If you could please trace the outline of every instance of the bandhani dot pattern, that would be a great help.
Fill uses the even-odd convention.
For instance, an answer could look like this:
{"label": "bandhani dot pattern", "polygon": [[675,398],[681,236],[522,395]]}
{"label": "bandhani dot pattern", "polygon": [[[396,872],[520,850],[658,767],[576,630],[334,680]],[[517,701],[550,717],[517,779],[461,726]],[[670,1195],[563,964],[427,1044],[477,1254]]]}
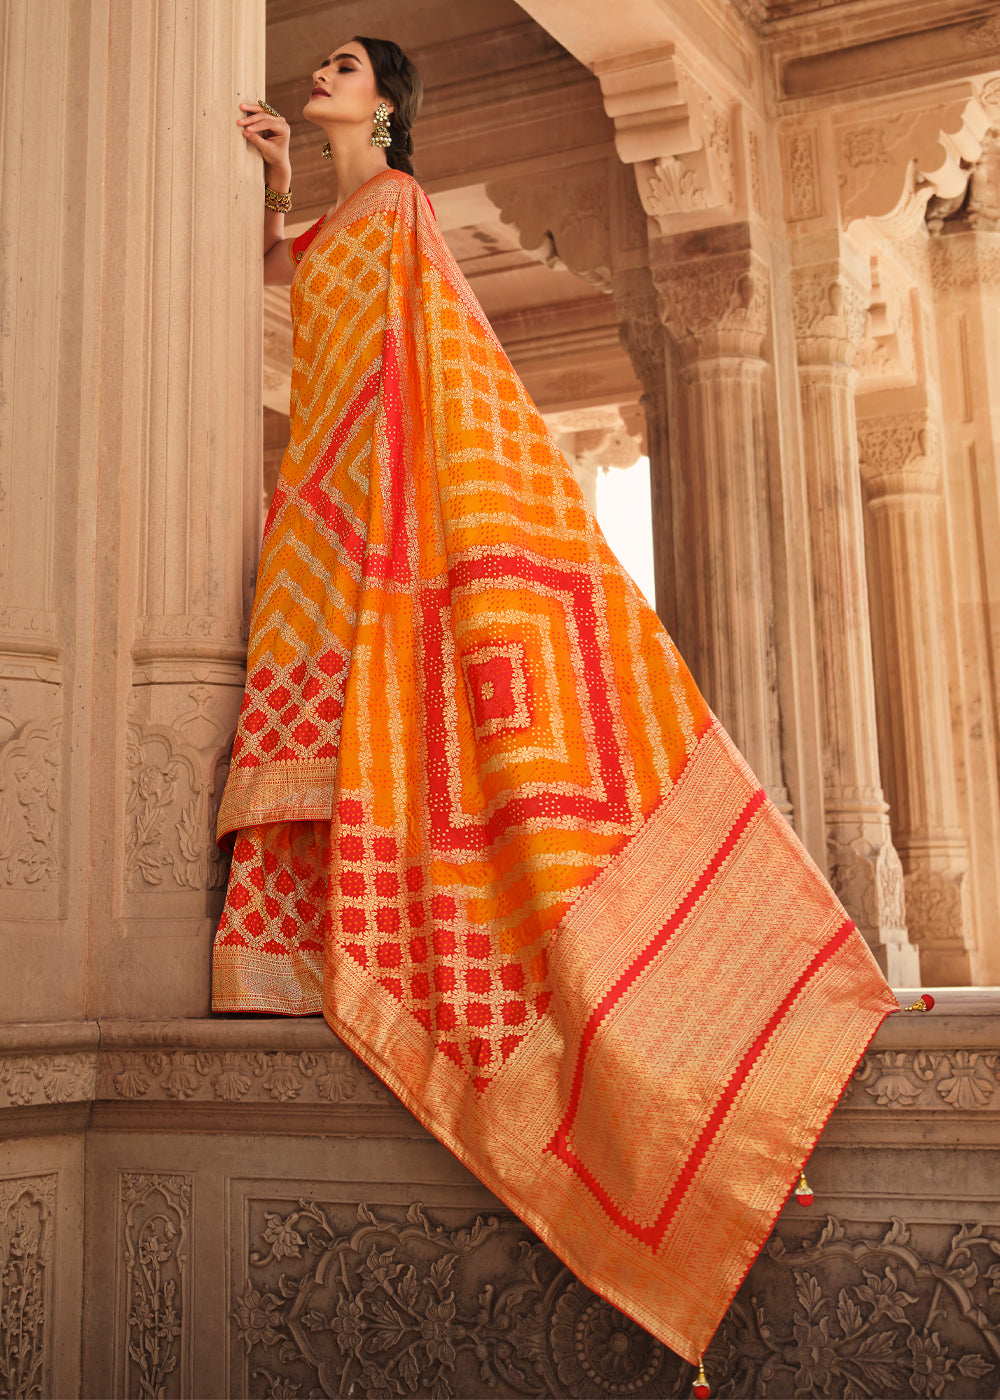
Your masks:
{"label": "bandhani dot pattern", "polygon": [[819,1131],[879,1022],[896,1004],[850,921],[709,710],[661,624],[608,548],[571,474],[441,238],[425,196],[411,177],[387,169],[294,244],[291,436],[265,530],[249,647],[247,683],[218,830],[234,849],[228,894],[213,953],[216,1010],[319,1013],[435,1134],[524,1219],[584,1281],[689,1359],[700,1355],[768,1231]]}

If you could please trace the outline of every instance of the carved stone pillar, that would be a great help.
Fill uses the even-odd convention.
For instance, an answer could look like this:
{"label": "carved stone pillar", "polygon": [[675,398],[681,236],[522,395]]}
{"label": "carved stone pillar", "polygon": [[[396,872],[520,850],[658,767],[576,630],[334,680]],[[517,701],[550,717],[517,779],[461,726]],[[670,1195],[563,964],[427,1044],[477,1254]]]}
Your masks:
{"label": "carved stone pillar", "polygon": [[653,268],[662,317],[680,349],[684,439],[677,455],[675,493],[678,589],[681,602],[677,641],[707,698],[775,801],[788,816],[791,809],[782,775],[775,647],[768,491],[769,476],[764,418],[764,383],[767,367],[761,354],[769,319],[769,273],[762,259],[747,247],[710,256],[672,257]]}
{"label": "carved stone pillar", "polygon": [[816,630],[822,661],[822,693],[826,821],[831,882],[889,978],[895,985],[914,985],[919,981],[917,953],[906,937],[902,867],[894,847],[880,777],[861,489],[855,411],[853,355],[865,336],[867,288],[842,256],[831,261],[792,268],[792,282],[802,421],[802,442],[809,506]]}
{"label": "carved stone pillar", "polygon": [[191,1016],[208,1011],[211,928],[224,893],[225,869],[214,844],[214,820],[242,689],[246,632],[261,513],[261,306],[260,229],[263,174],[258,156],[243,145],[234,123],[235,103],[263,91],[264,0],[222,0],[180,8],[171,0],[152,0],[140,6],[108,0],[91,7],[108,76],[100,140],[108,201],[102,245],[104,261],[94,329],[102,331],[99,507],[103,551],[119,555],[117,572],[97,566],[97,649],[117,662],[96,678],[93,860],[95,875],[90,984],[93,1014]]}
{"label": "carved stone pillar", "polygon": [[[949,552],[947,590],[954,600],[951,672],[962,702],[953,731],[959,752],[959,797],[972,860],[971,890],[978,944],[973,960],[976,980],[981,985],[1000,985],[1000,786],[1000,734],[995,720],[998,713],[997,639],[1000,635],[1000,470],[1000,368],[996,329],[1000,321],[1000,218],[992,227],[974,210],[947,222],[940,236],[929,240],[940,373],[942,424],[945,449],[945,512],[952,544]],[[989,84],[994,118],[1000,128],[1000,77]]]}
{"label": "carved stone pillar", "polygon": [[[0,245],[4,274],[0,284],[0,965],[9,970],[0,987],[0,1021],[80,1015],[84,959],[83,933],[51,939],[66,902],[66,823],[62,805],[67,787],[66,653],[74,616],[73,520],[77,493],[68,433],[74,431],[71,377],[60,375],[60,351],[73,340],[69,324],[80,300],[80,221],[75,209],[80,170],[68,158],[64,125],[39,118],[38,94],[48,92],[54,109],[69,102],[68,76],[76,60],[72,17],[66,5],[34,6],[23,0],[0,10],[0,163],[4,172],[4,195],[0,202]],[[31,966],[31,983],[20,972]]]}
{"label": "carved stone pillar", "polygon": [[922,410],[912,413],[858,420],[860,463],[867,492],[871,551],[869,575],[873,590],[873,619],[878,641],[875,664],[883,769],[891,807],[894,840],[904,868],[908,930],[919,949],[922,981],[936,985],[961,985],[970,982],[969,950],[972,940],[968,892],[968,847],[960,826],[949,693],[943,617],[940,557],[941,472],[939,439]]}
{"label": "carved stone pillar", "polygon": [[658,313],[657,294],[648,267],[626,269],[616,275],[614,286],[615,303],[619,318],[621,339],[642,387],[640,406],[645,419],[647,453],[650,465],[650,492],[653,535],[653,553],[657,611],[667,627],[673,630],[676,592],[670,535],[669,448],[665,332]]}

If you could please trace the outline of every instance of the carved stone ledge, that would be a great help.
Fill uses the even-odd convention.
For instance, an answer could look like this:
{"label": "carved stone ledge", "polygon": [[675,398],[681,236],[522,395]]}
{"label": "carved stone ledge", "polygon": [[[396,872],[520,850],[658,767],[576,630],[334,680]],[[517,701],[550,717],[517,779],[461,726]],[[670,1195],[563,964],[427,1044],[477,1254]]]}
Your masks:
{"label": "carved stone ledge", "polygon": [[7,1110],[73,1104],[90,1104],[95,1096],[96,1088],[99,1029],[95,1022],[8,1024],[0,1027],[0,1110]]}
{"label": "carved stone ledge", "polygon": [[1000,1112],[1000,1051],[955,1049],[950,1051],[877,1050],[868,1052],[857,1070],[842,1101],[844,1108],[872,1111],[888,1108],[916,1109],[926,1111],[960,1113]]}
{"label": "carved stone ledge", "polygon": [[233,1104],[293,1103],[326,1106],[346,1103],[379,1105],[392,1100],[386,1088],[348,1051],[335,1042],[323,1050],[279,1050],[141,1049],[101,1052],[95,1096],[103,1100],[151,1103],[164,1101]]}

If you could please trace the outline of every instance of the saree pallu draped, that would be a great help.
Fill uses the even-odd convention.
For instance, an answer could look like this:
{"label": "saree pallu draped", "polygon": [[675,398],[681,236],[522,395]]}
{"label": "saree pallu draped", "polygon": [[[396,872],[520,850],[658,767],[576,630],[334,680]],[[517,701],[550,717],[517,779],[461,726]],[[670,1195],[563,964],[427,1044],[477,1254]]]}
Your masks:
{"label": "saree pallu draped", "polygon": [[318,1013],[429,1129],[528,1224],[580,1278],[690,1361],[702,1354],[871,1036],[896,1003],[849,919],[702,699],[664,629],[607,547],[570,473],[442,239],[424,195],[412,178],[390,170],[368,182],[317,230],[292,283],[295,349],[290,442],[266,526],[249,647],[247,687],[219,822],[220,839],[234,833],[232,875],[213,956],[216,1010]]}

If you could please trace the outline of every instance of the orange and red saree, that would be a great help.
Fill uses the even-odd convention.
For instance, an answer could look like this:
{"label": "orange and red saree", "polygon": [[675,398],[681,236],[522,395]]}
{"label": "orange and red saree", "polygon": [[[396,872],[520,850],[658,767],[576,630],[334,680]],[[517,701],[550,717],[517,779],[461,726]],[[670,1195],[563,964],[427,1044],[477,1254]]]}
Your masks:
{"label": "orange and red saree", "polygon": [[215,1009],[322,1014],[402,1101],[587,1283],[691,1361],[704,1350],[872,1033],[896,1004],[859,935],[706,706],[665,631],[606,546],[570,473],[443,242],[423,194],[409,177],[389,170],[362,187],[315,235],[293,278],[295,353],[290,442],[265,532],[248,658],[248,682],[218,831],[235,834],[232,876],[214,953]]}

